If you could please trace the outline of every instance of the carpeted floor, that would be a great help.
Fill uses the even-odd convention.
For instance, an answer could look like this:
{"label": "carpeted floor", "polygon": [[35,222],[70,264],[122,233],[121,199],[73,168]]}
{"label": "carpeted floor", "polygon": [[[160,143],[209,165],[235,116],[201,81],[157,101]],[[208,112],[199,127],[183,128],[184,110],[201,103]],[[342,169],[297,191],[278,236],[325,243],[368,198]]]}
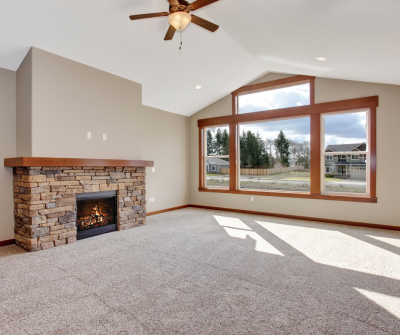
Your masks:
{"label": "carpeted floor", "polygon": [[64,246],[28,254],[16,246],[0,247],[0,334],[230,334],[400,334],[400,232],[370,229],[190,208],[148,217],[148,225],[127,231],[111,233]]}

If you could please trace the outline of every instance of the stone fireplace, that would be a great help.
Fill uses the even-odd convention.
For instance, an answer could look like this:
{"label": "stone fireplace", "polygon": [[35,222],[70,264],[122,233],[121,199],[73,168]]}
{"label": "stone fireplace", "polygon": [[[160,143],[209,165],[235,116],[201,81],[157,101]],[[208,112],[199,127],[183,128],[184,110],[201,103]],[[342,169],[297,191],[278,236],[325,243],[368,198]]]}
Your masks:
{"label": "stone fireplace", "polygon": [[[80,239],[117,230],[124,230],[146,224],[146,207],[145,166],[149,166],[153,166],[153,162],[147,161],[125,161],[62,159],[55,159],[50,163],[51,159],[29,158],[5,159],[5,166],[13,167],[15,231],[15,243],[29,251],[37,251],[75,242]],[[45,163],[52,166],[23,166],[31,163]],[[64,166],[54,166],[55,162],[74,163]],[[93,166],[93,163],[105,165],[103,166]],[[92,166],[85,166],[81,163],[92,164]],[[123,163],[129,166],[118,166]],[[116,166],[107,166],[111,163]],[[143,166],[130,166],[134,164]]]}

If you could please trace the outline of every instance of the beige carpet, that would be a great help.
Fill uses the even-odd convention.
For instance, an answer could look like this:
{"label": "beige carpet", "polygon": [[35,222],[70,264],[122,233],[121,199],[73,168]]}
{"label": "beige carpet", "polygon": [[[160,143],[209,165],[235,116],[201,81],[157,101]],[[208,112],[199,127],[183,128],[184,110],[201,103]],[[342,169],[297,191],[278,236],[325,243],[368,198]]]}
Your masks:
{"label": "beige carpet", "polygon": [[400,233],[336,225],[189,208],[149,217],[148,225],[127,231],[111,233],[36,253],[27,253],[15,246],[0,247],[0,334],[238,334],[400,334]]}

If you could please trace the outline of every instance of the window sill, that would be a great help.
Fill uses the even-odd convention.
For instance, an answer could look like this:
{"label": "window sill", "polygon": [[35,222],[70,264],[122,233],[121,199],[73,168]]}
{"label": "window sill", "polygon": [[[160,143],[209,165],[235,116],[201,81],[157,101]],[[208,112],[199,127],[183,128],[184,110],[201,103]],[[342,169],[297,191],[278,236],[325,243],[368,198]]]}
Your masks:
{"label": "window sill", "polygon": [[286,197],[294,198],[313,199],[323,200],[344,201],[356,202],[371,203],[377,203],[378,198],[372,198],[367,196],[357,195],[338,195],[316,194],[312,194],[305,192],[292,192],[278,191],[250,190],[230,190],[227,188],[218,188],[199,188],[198,191],[202,192],[227,193],[232,194],[252,195],[263,196]]}

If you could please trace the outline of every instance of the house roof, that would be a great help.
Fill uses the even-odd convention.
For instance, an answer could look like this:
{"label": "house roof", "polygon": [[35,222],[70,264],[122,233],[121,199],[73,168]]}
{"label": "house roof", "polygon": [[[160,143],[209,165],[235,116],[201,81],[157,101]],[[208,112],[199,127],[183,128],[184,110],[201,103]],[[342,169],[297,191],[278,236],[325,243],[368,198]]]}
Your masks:
{"label": "house roof", "polygon": [[229,165],[229,162],[225,160],[217,158],[208,158],[206,159],[207,163],[208,164],[225,165]]}
{"label": "house roof", "polygon": [[354,143],[352,144],[347,144],[333,145],[329,145],[326,147],[325,152],[331,151],[334,152],[343,152],[362,151],[366,151],[365,148],[358,148],[363,145],[365,146],[365,143]]}

